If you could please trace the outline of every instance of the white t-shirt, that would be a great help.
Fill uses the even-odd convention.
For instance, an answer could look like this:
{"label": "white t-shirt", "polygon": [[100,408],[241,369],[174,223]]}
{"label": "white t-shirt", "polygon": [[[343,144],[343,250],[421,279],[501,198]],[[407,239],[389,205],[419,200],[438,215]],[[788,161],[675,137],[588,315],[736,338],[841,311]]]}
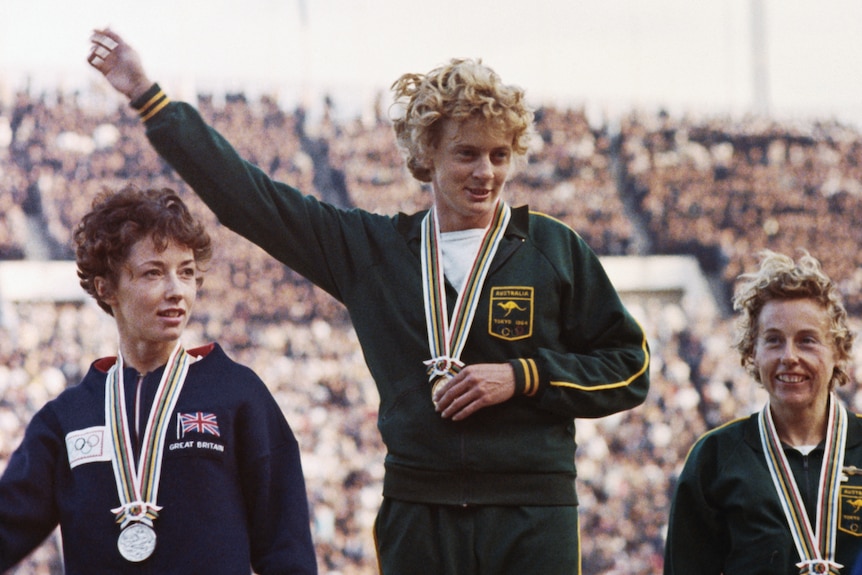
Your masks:
{"label": "white t-shirt", "polygon": [[460,293],[478,252],[485,230],[480,228],[441,233],[440,243],[441,241],[442,258],[444,275],[449,281]]}

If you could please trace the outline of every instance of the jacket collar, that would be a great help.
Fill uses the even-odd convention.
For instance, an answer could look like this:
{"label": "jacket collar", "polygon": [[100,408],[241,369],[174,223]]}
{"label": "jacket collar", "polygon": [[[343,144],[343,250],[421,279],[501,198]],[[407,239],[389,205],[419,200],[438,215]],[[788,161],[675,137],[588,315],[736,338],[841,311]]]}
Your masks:
{"label": "jacket collar", "polygon": [[[188,354],[192,356],[196,359],[200,359],[210,354],[218,345],[214,342],[198,347],[186,350]],[[106,374],[117,361],[117,356],[110,356],[98,359],[94,361],[93,365],[95,369]]]}
{"label": "jacket collar", "polygon": [[[412,214],[398,213],[397,229],[402,235],[414,251],[418,254],[418,247],[421,240],[421,228],[422,221],[429,210],[425,210]],[[511,218],[505,233],[506,239],[517,239],[522,240],[528,238],[529,228],[529,209],[527,205],[517,207],[513,207],[511,213]]]}
{"label": "jacket collar", "polygon": [[[846,448],[854,447],[862,443],[862,415],[855,413],[848,409],[848,422],[847,441]],[[749,416],[744,433],[745,442],[753,449],[759,453],[762,453],[762,449],[758,424],[759,411]]]}

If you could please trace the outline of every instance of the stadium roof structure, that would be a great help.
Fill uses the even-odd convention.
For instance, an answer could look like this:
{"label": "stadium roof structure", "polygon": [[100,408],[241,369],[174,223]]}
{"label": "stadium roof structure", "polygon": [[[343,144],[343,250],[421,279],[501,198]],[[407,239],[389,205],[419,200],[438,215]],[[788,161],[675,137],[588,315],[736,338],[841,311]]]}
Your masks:
{"label": "stadium roof structure", "polygon": [[600,259],[611,281],[624,301],[651,299],[676,303],[691,317],[715,317],[721,313],[706,277],[703,273],[695,257],[683,255],[668,255],[664,256],[604,256]]}
{"label": "stadium roof structure", "polygon": [[79,284],[75,262],[71,261],[16,261],[0,261],[0,302],[5,303],[30,302],[83,302],[90,298]]}

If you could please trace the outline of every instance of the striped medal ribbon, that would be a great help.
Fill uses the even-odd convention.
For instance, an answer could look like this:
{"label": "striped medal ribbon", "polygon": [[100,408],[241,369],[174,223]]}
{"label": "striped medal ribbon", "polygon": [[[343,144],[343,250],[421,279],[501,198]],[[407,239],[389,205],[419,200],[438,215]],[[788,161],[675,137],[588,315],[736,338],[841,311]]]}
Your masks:
{"label": "striped medal ribbon", "polygon": [[424,301],[427,333],[431,358],[424,362],[432,387],[432,395],[438,386],[457,374],[464,366],[460,359],[475,313],[488,270],[501,241],[511,216],[511,210],[505,202],[498,200],[491,223],[486,230],[476,257],[459,293],[451,321],[449,320],[440,242],[440,228],[435,206],[431,208],[423,220],[421,258]]}
{"label": "striped medal ribbon", "polygon": [[184,383],[191,362],[190,357],[178,342],[169,358],[159,384],[146,426],[139,461],[135,463],[124,394],[122,354],[118,354],[117,361],[107,375],[105,409],[106,419],[109,423],[113,449],[112,463],[120,506],[111,510],[122,530],[117,545],[124,558],[134,562],[142,561],[151,555],[155,548],[155,533],[152,527],[161,507],[156,505],[164,450],[164,441],[171,417]]}
{"label": "striped medal ribbon", "polygon": [[838,402],[835,396],[831,394],[824,454],[819,483],[816,514],[816,532],[812,527],[796,482],[777,434],[768,403],[760,413],[758,421],[761,441],[767,465],[801,561],[795,565],[800,569],[800,575],[807,574],[840,575],[840,570],[843,566],[835,561],[835,552],[837,528],[840,511],[839,490],[841,479],[841,468],[844,457],[848,424],[846,411]]}

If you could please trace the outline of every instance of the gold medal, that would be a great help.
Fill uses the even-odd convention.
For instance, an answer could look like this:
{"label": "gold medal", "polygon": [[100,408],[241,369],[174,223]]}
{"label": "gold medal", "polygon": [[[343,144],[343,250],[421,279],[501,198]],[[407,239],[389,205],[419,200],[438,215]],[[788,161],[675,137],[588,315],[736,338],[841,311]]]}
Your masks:
{"label": "gold medal", "polygon": [[423,291],[427,334],[431,358],[424,362],[431,386],[432,401],[437,390],[465,366],[460,357],[466,343],[486,278],[496,251],[502,241],[511,216],[511,210],[505,202],[498,200],[492,220],[485,232],[469,273],[460,289],[451,321],[447,311],[445,282],[440,245],[440,230],[435,207],[430,210],[422,221],[421,256]]}
{"label": "gold medal", "polygon": [[432,383],[431,391],[432,399],[436,396],[437,390],[448,382],[452,376],[442,375],[436,378]]}

